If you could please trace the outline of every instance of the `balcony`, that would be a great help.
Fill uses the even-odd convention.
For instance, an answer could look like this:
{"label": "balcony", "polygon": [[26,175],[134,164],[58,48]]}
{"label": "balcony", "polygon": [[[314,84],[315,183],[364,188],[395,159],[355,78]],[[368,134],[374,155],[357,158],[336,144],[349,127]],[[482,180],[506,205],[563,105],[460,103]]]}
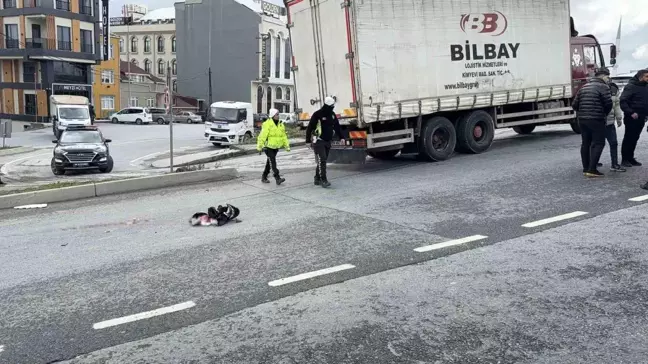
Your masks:
{"label": "balcony", "polygon": [[81,52],[84,53],[93,53],[93,45],[92,43],[84,44],[86,43],[81,43]]}
{"label": "balcony", "polygon": [[60,41],[60,39],[57,43],[57,49],[63,51],[72,51],[72,42],[68,41]]}
{"label": "balcony", "polygon": [[47,46],[47,39],[43,38],[27,38],[26,41],[26,48],[29,49],[45,49]]}
{"label": "balcony", "polygon": [[89,15],[91,16],[92,14],[92,7],[90,6],[81,4],[79,8],[79,12],[80,14]]}
{"label": "balcony", "polygon": [[42,7],[42,0],[24,0],[24,7],[27,8],[35,8]]}
{"label": "balcony", "polygon": [[56,9],[67,11],[70,11],[70,4],[69,0],[56,0]]}
{"label": "balcony", "polygon": [[18,39],[14,39],[8,38],[5,41],[5,45],[6,49],[16,49],[20,48],[20,42]]}
{"label": "balcony", "polygon": [[16,0],[3,0],[2,3],[3,3],[3,7],[4,9],[15,8],[17,7]]}

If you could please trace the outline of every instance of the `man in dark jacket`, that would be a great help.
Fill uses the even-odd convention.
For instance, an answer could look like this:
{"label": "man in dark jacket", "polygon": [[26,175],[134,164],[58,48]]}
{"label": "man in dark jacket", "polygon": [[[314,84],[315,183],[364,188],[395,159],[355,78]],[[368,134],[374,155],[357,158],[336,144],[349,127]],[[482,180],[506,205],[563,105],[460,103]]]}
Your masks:
{"label": "man in dark jacket", "polygon": [[96,118],[95,108],[93,104],[90,104],[89,106],[89,110],[91,121],[91,123],[93,126]]}
{"label": "man in dark jacket", "polygon": [[324,104],[320,109],[313,113],[306,131],[306,142],[311,144],[311,146],[314,151],[317,165],[314,185],[320,185],[326,189],[330,184],[327,178],[326,165],[328,156],[331,146],[331,141],[336,133],[343,143],[344,141],[339,121],[334,111],[335,100],[331,97],[326,97]]}
{"label": "man in dark jacket", "polygon": [[583,168],[583,173],[588,177],[600,177],[604,175],[597,168],[598,163],[605,145],[605,136],[606,120],[608,115],[612,109],[613,103],[608,83],[610,73],[607,68],[601,68],[595,72],[595,78],[592,79],[579,90],[573,102],[573,108],[576,112],[581,131],[582,140],[581,151],[581,156]]}
{"label": "man in dark jacket", "polygon": [[622,158],[622,165],[626,167],[639,166],[643,165],[635,159],[634,154],[638,140],[645,125],[648,114],[648,69],[638,72],[629,82],[625,87],[620,98],[620,106],[624,114],[625,132],[621,150]]}

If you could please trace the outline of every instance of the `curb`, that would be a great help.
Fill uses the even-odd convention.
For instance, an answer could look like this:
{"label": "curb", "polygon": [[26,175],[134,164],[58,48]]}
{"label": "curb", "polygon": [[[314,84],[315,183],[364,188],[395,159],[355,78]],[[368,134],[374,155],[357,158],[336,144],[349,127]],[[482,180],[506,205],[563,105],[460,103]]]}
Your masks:
{"label": "curb", "polygon": [[6,150],[0,149],[0,157],[13,155],[17,154],[28,153],[36,150],[35,148],[29,147],[15,147],[17,148],[5,149]]}
{"label": "curb", "polygon": [[7,209],[23,205],[52,203],[70,201],[139,191],[194,184],[231,180],[238,177],[238,172],[234,167],[215,170],[205,170],[136,178],[104,182],[94,182],[84,185],[74,186],[48,190],[36,191],[0,196],[0,209]]}

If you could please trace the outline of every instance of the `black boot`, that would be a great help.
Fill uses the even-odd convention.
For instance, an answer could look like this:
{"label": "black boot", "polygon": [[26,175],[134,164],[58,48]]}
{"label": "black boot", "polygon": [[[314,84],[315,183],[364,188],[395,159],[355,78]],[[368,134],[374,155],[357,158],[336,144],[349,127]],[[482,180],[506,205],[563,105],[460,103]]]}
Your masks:
{"label": "black boot", "polygon": [[275,177],[276,181],[276,184],[279,185],[280,185],[285,182],[285,178],[277,177]]}
{"label": "black boot", "polygon": [[267,177],[268,176],[262,176],[261,182],[264,183],[270,183],[270,182]]}
{"label": "black boot", "polygon": [[314,185],[317,186],[321,185],[321,179],[319,177],[315,177],[314,180]]}
{"label": "black boot", "polygon": [[331,186],[330,182],[326,181],[327,180],[323,180],[321,181],[321,185],[323,188],[327,188]]}

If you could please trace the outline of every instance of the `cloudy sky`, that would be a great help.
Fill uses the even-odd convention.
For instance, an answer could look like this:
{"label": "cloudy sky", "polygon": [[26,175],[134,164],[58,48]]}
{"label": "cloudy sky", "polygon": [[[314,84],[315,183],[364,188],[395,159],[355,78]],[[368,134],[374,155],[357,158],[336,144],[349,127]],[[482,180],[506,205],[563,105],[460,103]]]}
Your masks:
{"label": "cloudy sky", "polygon": [[[648,67],[648,0],[571,0],[571,8],[577,30],[582,34],[592,33],[603,43],[613,43],[615,40],[620,17],[623,16],[622,36],[618,71],[625,72]],[[122,5],[126,3],[133,3],[145,5],[151,10],[162,7],[172,6],[178,0],[110,0],[111,16],[118,16]]]}

